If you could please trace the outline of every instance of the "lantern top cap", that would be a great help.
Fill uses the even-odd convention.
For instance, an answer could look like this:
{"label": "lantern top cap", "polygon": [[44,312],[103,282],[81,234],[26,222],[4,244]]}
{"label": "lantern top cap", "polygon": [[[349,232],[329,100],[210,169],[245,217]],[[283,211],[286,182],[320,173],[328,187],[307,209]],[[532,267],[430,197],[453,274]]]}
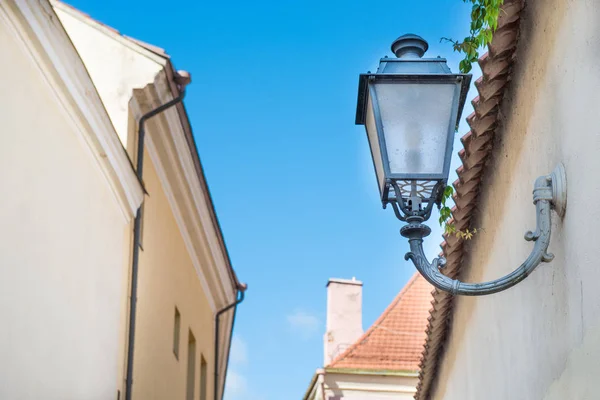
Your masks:
{"label": "lantern top cap", "polygon": [[428,43],[421,37],[417,35],[413,34],[405,34],[396,39],[392,44],[391,47],[392,52],[399,58],[422,58],[424,54],[428,48]]}

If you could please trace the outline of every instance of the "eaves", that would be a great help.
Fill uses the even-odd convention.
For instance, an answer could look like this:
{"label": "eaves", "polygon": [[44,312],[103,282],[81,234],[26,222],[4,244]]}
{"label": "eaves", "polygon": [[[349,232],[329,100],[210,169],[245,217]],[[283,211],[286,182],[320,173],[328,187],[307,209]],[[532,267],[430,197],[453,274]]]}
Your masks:
{"label": "eaves", "polygon": [[[176,108],[180,118],[185,135],[186,140],[198,179],[203,190],[202,192],[211,218],[212,226],[220,246],[220,249],[225,260],[230,280],[236,293],[241,284],[233,267],[225,241],[220,223],[215,209],[213,199],[206,178],[189,118],[187,111],[183,103],[179,103]],[[178,82],[180,72],[176,72],[170,60],[168,60],[166,69],[171,91],[174,97],[178,96],[180,91],[180,86]]]}
{"label": "eaves", "polygon": [[409,370],[375,370],[347,368],[327,368],[326,366],[325,371],[328,373],[332,373],[353,375],[376,376],[390,376],[409,377],[413,378],[418,376],[418,372]]}

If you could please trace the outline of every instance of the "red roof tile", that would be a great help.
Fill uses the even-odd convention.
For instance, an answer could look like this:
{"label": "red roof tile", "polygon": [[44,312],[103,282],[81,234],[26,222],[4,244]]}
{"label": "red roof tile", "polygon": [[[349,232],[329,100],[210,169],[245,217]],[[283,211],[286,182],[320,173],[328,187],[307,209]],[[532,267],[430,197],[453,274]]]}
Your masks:
{"label": "red roof tile", "polygon": [[426,336],[425,330],[427,326],[432,297],[431,293],[434,288],[417,272],[373,325],[354,344],[332,361],[328,368],[333,368],[379,370],[405,370],[415,371],[419,370],[419,364]]}

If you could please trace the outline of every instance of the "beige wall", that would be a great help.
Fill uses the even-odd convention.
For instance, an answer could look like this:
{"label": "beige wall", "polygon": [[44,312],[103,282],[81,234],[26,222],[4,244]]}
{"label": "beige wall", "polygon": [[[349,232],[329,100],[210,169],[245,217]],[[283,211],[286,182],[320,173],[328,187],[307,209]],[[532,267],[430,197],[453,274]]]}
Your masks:
{"label": "beige wall", "polygon": [[[174,137],[181,134],[182,123],[174,107],[149,121],[146,126],[146,149],[144,161],[144,183],[148,194],[145,198],[142,241],[139,268],[136,329],[134,355],[133,398],[138,399],[155,399],[186,398],[188,355],[188,336],[190,328],[196,341],[196,352],[194,373],[195,399],[200,397],[200,356],[204,357],[208,370],[207,395],[212,396],[214,356],[214,305],[222,306],[222,300],[215,298],[207,289],[205,274],[212,268],[215,261],[207,258],[208,251],[194,253],[194,262],[190,257],[190,250],[205,245],[187,231],[181,223],[182,218],[196,230],[204,230],[204,219],[195,224],[197,216],[186,214],[181,204],[191,207],[197,206],[191,199],[192,185],[181,176],[175,175],[189,151],[186,143],[183,148],[169,148],[172,154],[167,153],[165,146],[173,146]],[[137,140],[137,121],[142,113],[172,99],[165,68],[172,68],[165,59],[60,2],[53,2],[56,11],[79,52],[109,113],[122,142],[135,163]],[[126,284],[122,286],[120,359],[118,385],[123,395],[125,387],[130,284],[129,280],[131,259],[127,259],[127,268],[122,271]],[[181,317],[180,346],[178,359],[173,352],[173,329],[175,306],[179,310]],[[193,184],[198,185],[198,178],[191,174]],[[228,342],[222,340],[220,346],[222,350]],[[180,233],[186,231],[185,239]]]}
{"label": "beige wall", "polygon": [[153,81],[155,77],[161,70],[166,61],[135,44],[109,28],[96,23],[80,12],[58,1],[52,3],[62,24],[71,38],[92,78],[102,100],[103,101],[123,145],[129,150],[132,138],[128,137],[129,102],[131,98],[133,88],[141,88]]}
{"label": "beige wall", "polygon": [[[213,374],[214,318],[205,294],[202,288],[180,232],[150,157],[146,151],[145,156],[144,181],[149,194],[146,198],[144,209],[143,251],[140,253],[137,331],[135,348],[133,397],[139,399],[184,399],[186,391],[188,331],[191,329],[196,340],[195,383],[195,399],[199,398],[200,366],[200,353],[204,356],[208,364],[208,396],[212,399]],[[179,359],[173,354],[173,327],[175,306],[181,314],[181,329]]]}
{"label": "beige wall", "polygon": [[117,394],[115,383],[117,377],[120,305],[124,254],[128,251],[126,244],[127,222],[119,205],[80,128],[61,105],[51,86],[45,80],[36,62],[17,39],[6,20],[0,19],[0,46],[4,62],[0,63],[0,247],[0,386],[0,399],[115,399]]}
{"label": "beige wall", "polygon": [[[155,76],[161,71],[164,61],[155,56],[148,57],[150,52],[145,51],[106,26],[97,23],[88,16],[59,1],[52,1],[53,7],[70,38],[87,70],[109,115],[123,147],[125,148],[134,166],[136,162],[137,124],[129,109],[129,101],[131,100],[134,88],[143,87],[154,80]],[[123,395],[125,391],[125,386],[127,362],[129,317],[131,282],[131,253],[133,230],[133,221],[129,228],[125,243],[128,251],[124,254],[122,276],[119,336],[120,340],[118,351],[119,360],[116,384]]]}
{"label": "beige wall", "polygon": [[516,400],[597,399],[600,373],[600,269],[597,262],[600,185],[600,125],[596,119],[600,106],[600,9],[595,0],[563,1],[527,1],[512,86],[503,110],[505,117],[499,140],[494,143],[494,159],[489,167],[480,204],[481,216],[475,225],[486,230],[472,241],[464,265],[464,280],[472,282],[497,278],[518,266],[529,254],[533,244],[523,241],[523,232],[535,227],[535,216],[531,193],[533,181],[537,176],[550,172],[559,161],[565,164],[568,181],[568,203],[565,218],[561,220],[553,213],[553,235],[549,250],[557,256],[552,263],[541,265],[533,274],[514,288],[492,296],[478,298],[460,297],[456,299],[452,330],[432,398],[449,400],[456,399]]}
{"label": "beige wall", "polygon": [[[142,87],[160,92],[160,97],[147,102],[161,104],[171,92],[162,70],[167,61],[60,3],[53,3],[71,37],[67,36],[53,10],[46,2],[20,1],[37,30],[27,27],[13,2],[0,3],[0,47],[11,62],[0,65],[0,75],[14,79],[0,79],[0,185],[4,193],[0,208],[0,278],[0,316],[8,328],[0,331],[0,398],[47,399],[113,399],[124,386],[132,225],[130,219],[144,195],[121,143],[134,148],[132,132],[136,131],[129,104],[134,89]],[[159,166],[161,182],[147,152],[144,179],[147,191],[139,279],[134,375],[134,397],[146,399],[185,398],[188,360],[188,333],[191,329],[196,341],[194,377],[195,399],[200,397],[201,355],[206,361],[207,395],[212,397],[214,310],[232,297],[231,282],[219,281],[225,266],[221,261],[208,289],[204,273],[216,269],[214,256],[207,251],[190,259],[190,242],[198,246],[197,237],[181,236],[181,215],[175,218],[172,209],[180,210],[179,203],[190,204],[188,181],[164,173],[189,155],[187,146]],[[175,127],[180,130],[182,125],[174,110],[151,121],[148,132],[171,138]],[[175,306],[181,314],[179,359],[173,355],[173,323]],[[211,296],[214,289],[221,289],[219,300]],[[35,42],[37,31],[41,32],[42,44]],[[156,143],[153,156],[164,149]],[[24,42],[15,45],[19,34]]]}

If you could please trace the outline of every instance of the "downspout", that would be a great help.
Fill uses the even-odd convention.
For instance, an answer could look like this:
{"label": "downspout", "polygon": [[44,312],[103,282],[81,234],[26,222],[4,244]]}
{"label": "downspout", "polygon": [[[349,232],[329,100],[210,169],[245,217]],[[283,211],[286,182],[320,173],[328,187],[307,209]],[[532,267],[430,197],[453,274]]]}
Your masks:
{"label": "downspout", "polygon": [[[231,347],[232,337],[237,309],[237,305],[241,303],[244,299],[247,288],[247,284],[239,284],[237,291],[237,300],[217,312],[215,318],[214,363],[214,400],[220,400],[218,396],[219,392],[218,384],[219,378],[219,332],[220,316],[232,308],[234,308],[232,323],[229,337],[228,350],[228,354]],[[226,378],[227,369],[228,367],[229,357],[227,357],[224,372]],[[223,383],[223,392],[225,387]]]}
{"label": "downspout", "polygon": [[[139,257],[142,211],[142,205],[137,210],[134,223],[132,257],[131,278],[129,324],[127,363],[125,400],[132,400],[133,371],[133,364],[135,343],[136,321],[137,289]],[[145,124],[147,120],[155,116],[169,108],[181,102],[185,96],[185,87],[190,81],[189,75],[184,75],[182,71],[180,77],[182,78],[180,83],[181,91],[179,96],[145,114],[140,118],[138,126],[137,160],[136,171],[138,179],[143,185],[143,164],[144,152]]]}

